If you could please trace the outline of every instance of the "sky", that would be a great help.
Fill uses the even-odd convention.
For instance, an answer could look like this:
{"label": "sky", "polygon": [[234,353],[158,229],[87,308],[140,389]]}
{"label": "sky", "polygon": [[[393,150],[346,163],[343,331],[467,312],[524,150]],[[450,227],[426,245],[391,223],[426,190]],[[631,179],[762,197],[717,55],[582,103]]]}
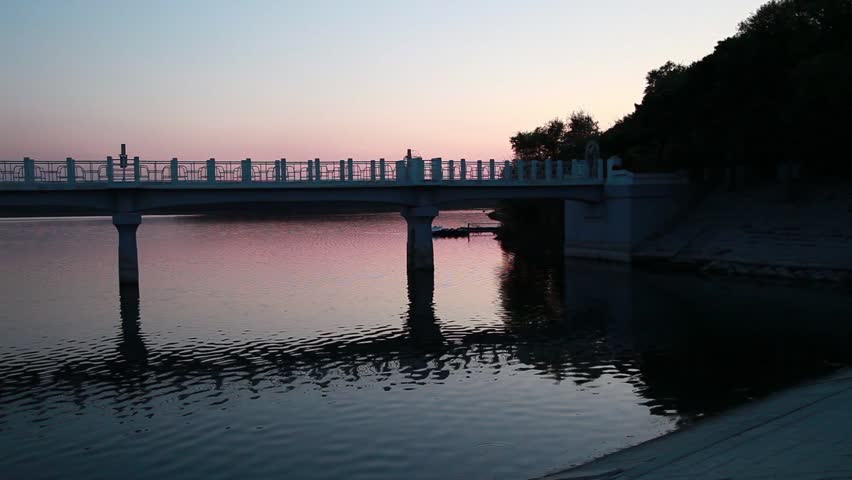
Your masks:
{"label": "sky", "polygon": [[0,0],[0,159],[100,159],[118,153],[120,143],[128,144],[128,154],[148,159],[243,159],[399,159],[408,147],[428,158],[510,159],[509,137],[580,109],[592,114],[605,129],[640,102],[647,72],[670,60],[687,64],[711,53],[717,41],[735,34],[737,24],[757,9],[765,0],[458,0],[246,1]]}

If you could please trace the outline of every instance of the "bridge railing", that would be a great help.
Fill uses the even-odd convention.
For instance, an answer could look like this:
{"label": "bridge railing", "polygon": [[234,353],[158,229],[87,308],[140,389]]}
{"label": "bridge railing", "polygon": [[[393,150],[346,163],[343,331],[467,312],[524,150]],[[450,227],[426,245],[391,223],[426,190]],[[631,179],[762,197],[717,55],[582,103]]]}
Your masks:
{"label": "bridge railing", "polygon": [[66,188],[70,185],[113,184],[199,184],[203,185],[220,184],[330,183],[454,184],[464,182],[476,183],[491,182],[514,183],[561,183],[583,179],[596,180],[603,168],[593,168],[585,161],[472,160],[412,159],[398,161],[349,159],[333,161],[312,160],[293,162],[283,159],[271,161],[256,161],[249,159],[237,161],[223,161],[212,159],[202,161],[125,159],[85,160],[45,161],[26,158],[22,161],[0,161],[0,188],[18,185],[60,185]]}

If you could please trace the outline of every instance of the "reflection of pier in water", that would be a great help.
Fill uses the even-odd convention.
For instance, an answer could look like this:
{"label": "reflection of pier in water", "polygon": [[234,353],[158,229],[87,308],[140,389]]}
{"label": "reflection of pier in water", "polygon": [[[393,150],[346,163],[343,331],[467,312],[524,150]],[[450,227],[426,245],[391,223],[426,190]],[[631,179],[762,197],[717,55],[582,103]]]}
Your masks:
{"label": "reflection of pier in water", "polygon": [[[681,285],[682,279],[660,282],[644,277],[637,282],[633,273],[596,268],[580,271],[558,268],[509,255],[501,275],[501,298],[505,312],[502,325],[486,329],[454,325],[437,318],[434,302],[434,278],[432,272],[412,271],[408,277],[408,308],[402,329],[379,328],[373,332],[355,331],[300,340],[260,339],[240,343],[228,342],[152,346],[142,332],[138,287],[130,286],[120,289],[121,330],[115,355],[96,351],[59,361],[60,366],[34,367],[17,362],[0,362],[0,403],[24,394],[31,401],[44,401],[63,391],[80,404],[105,398],[105,391],[140,399],[140,405],[169,391],[190,395],[193,390],[248,385],[253,392],[277,392],[300,388],[329,389],[372,384],[389,388],[413,388],[474,370],[496,374],[511,368],[531,369],[549,381],[567,381],[593,389],[595,379],[631,383],[654,414],[676,411],[686,415],[726,406],[737,394],[738,380],[757,375],[765,377],[768,387],[782,375],[811,373],[818,361],[813,351],[842,346],[849,338],[847,329],[835,333],[834,344],[817,330],[813,335],[784,336],[762,330],[762,323],[732,333],[729,327],[717,327],[722,311],[702,312],[709,302],[685,293],[699,291],[712,298],[715,293],[707,286]],[[781,303],[776,308],[794,316],[791,305]],[[834,305],[834,313],[852,310],[851,305]],[[828,344],[807,345],[813,338],[822,336]],[[741,293],[746,302],[754,302],[754,291]],[[739,304],[733,301],[727,308],[737,310]],[[727,322],[740,326],[737,318]]]}

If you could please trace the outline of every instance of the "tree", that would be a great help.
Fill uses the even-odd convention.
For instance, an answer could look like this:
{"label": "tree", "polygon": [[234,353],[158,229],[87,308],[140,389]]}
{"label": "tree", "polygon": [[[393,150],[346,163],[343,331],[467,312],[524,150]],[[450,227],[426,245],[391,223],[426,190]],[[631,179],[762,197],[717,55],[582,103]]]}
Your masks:
{"label": "tree", "polygon": [[603,134],[601,140],[603,151],[623,156],[629,168],[636,170],[680,169],[729,165],[750,165],[756,171],[772,175],[778,162],[793,160],[801,162],[803,171],[821,174],[852,174],[852,165],[838,161],[838,154],[845,151],[845,128],[852,110],[852,0],[772,0],[740,24],[736,35],[719,42],[711,54],[688,66],[668,62],[648,73],[644,96],[635,109]]}
{"label": "tree", "polygon": [[544,125],[527,132],[519,132],[509,140],[516,158],[527,160],[565,160],[577,158],[582,158],[586,143],[590,140],[597,138],[600,134],[598,122],[590,115],[581,110],[571,113],[566,120],[555,118]]}

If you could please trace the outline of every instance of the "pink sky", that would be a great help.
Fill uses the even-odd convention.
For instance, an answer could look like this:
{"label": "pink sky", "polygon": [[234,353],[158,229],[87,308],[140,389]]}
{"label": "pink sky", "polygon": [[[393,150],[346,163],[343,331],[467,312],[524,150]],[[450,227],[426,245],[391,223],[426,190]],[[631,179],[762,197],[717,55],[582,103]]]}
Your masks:
{"label": "pink sky", "polygon": [[129,154],[149,158],[291,159],[400,158],[409,147],[427,157],[483,159],[510,157],[509,136],[580,108],[592,113],[605,129],[641,100],[645,73],[669,60],[691,62],[711,52],[717,41],[734,33],[738,23],[763,3],[755,0],[700,2],[609,0],[593,2],[574,1],[364,2],[169,2],[34,2],[14,0],[0,5],[0,105],[0,159],[15,160],[25,156],[43,159],[94,159],[117,153],[119,143],[128,143]]}

